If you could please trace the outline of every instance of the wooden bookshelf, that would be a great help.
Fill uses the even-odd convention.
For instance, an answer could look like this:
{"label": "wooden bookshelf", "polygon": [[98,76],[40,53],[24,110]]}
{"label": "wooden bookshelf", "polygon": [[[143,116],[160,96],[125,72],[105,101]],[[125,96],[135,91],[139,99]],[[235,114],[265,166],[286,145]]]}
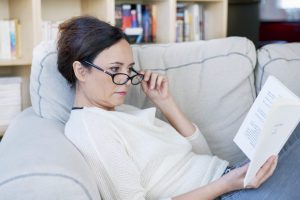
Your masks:
{"label": "wooden bookshelf", "polygon": [[31,64],[31,60],[27,59],[13,59],[9,60],[0,60],[0,67],[13,66],[30,66]]}
{"label": "wooden bookshelf", "polygon": [[112,24],[115,25],[115,4],[131,4],[138,3],[155,5],[157,10],[157,24],[156,43],[166,43],[175,42],[176,34],[176,7],[177,3],[197,3],[203,5],[208,17],[205,22],[206,24],[205,39],[209,39],[226,37],[227,27],[227,10],[228,4],[227,0],[0,0],[0,19],[17,19],[20,23],[20,58],[12,60],[0,60],[0,76],[22,76],[22,109],[30,106],[29,86],[30,68],[33,48],[42,40],[42,21],[46,20],[55,21],[63,21],[73,16],[86,15],[92,15]]}
{"label": "wooden bookshelf", "polygon": [[175,41],[176,3],[197,3],[203,5],[204,9],[207,14],[206,20],[205,39],[211,39],[215,38],[226,37],[227,27],[227,20],[228,0],[21,0],[0,0],[0,19],[16,19],[20,20],[21,26],[21,50],[23,60],[30,60],[32,55],[32,48],[41,41],[41,24],[43,20],[58,21],[63,21],[73,16],[86,15],[92,15],[97,17],[112,24],[115,24],[114,15],[115,17],[115,4],[125,4],[123,3],[133,4],[137,3],[146,4],[154,4],[157,8],[157,43],[167,43]]}

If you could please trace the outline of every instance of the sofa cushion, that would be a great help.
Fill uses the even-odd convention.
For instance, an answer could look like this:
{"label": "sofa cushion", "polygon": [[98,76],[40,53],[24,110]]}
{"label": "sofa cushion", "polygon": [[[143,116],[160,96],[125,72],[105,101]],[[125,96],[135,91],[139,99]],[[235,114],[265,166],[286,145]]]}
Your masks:
{"label": "sofa cushion", "polygon": [[75,199],[86,200],[101,200],[100,195],[98,191],[96,183],[89,166],[77,150],[65,137],[63,133],[64,128],[63,124],[53,120],[43,119],[37,116],[32,108],[28,108],[19,115],[16,119],[12,121],[0,144],[0,175],[0,199],[13,199],[48,200],[52,199],[63,200],[71,200]]}
{"label": "sofa cushion", "polygon": [[44,118],[50,119],[57,120],[64,123],[68,120],[71,108],[72,108],[74,97],[74,90],[70,87],[65,79],[59,72],[57,66],[57,54],[56,43],[53,41],[47,41],[39,44],[33,51],[33,57],[31,70],[30,83],[30,91],[31,101],[34,111],[40,116]]}
{"label": "sofa cushion", "polygon": [[[170,83],[170,89],[178,104],[193,122],[197,124],[202,132],[205,136],[213,152],[223,159],[227,159],[233,163],[244,158],[244,156],[232,140],[253,102],[255,98],[255,91],[253,70],[256,63],[256,55],[255,48],[252,42],[245,38],[235,37],[230,38],[218,39],[207,41],[203,41],[182,43],[153,45],[133,46],[133,51],[137,69],[147,69],[159,72],[168,76]],[[141,108],[146,108],[154,105],[145,96],[139,86],[133,86],[127,96],[126,103],[134,105]],[[158,117],[163,118],[159,112]]]}
{"label": "sofa cushion", "polygon": [[276,77],[298,96],[300,96],[300,86],[299,82],[300,72],[300,43],[288,43],[286,44],[273,44],[267,45],[258,50],[257,54],[258,60],[258,64],[256,70],[256,89],[258,93],[270,74]]}

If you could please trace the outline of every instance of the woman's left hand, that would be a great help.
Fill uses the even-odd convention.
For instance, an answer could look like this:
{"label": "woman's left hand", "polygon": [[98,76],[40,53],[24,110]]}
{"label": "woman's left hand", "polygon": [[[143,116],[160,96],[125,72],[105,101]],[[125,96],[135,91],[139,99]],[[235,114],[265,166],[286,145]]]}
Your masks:
{"label": "woman's left hand", "polygon": [[168,80],[167,77],[161,74],[152,72],[148,70],[144,71],[142,71],[138,73],[144,74],[144,79],[141,84],[142,88],[144,92],[155,104],[159,104],[162,101],[169,99],[171,96],[169,90]]}

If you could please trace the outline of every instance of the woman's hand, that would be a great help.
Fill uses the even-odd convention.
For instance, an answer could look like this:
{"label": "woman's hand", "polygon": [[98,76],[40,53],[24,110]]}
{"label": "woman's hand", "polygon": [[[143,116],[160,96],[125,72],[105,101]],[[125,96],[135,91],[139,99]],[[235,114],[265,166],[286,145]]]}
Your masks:
{"label": "woman's hand", "polygon": [[263,183],[272,175],[276,168],[278,160],[278,156],[271,156],[260,169],[257,173],[253,180],[245,187],[248,188],[257,188]]}
{"label": "woman's hand", "polygon": [[156,73],[146,70],[148,71],[142,71],[138,73],[144,74],[144,79],[141,84],[144,92],[151,100],[161,111],[165,117],[169,122],[182,136],[186,137],[190,136],[194,133],[196,129],[192,123],[185,115],[180,109],[175,100],[172,96],[169,91],[169,85],[167,77],[161,74]]}
{"label": "woman's hand", "polygon": [[[248,164],[238,168],[234,169],[227,174],[223,176],[219,179],[208,184],[204,186],[187,193],[180,195],[171,199],[178,200],[183,200],[210,199],[214,199],[226,193],[236,190],[243,189],[243,181],[247,170],[249,165]],[[277,163],[277,156],[271,156],[265,163],[261,168],[254,179],[247,188],[256,188],[260,186],[264,182],[272,175],[276,167]]]}
{"label": "woman's hand", "polygon": [[144,74],[144,79],[141,84],[142,88],[144,92],[154,103],[158,105],[162,101],[169,99],[171,96],[169,90],[168,80],[167,77],[161,74],[155,73],[148,70],[144,71],[140,71],[139,73]]}
{"label": "woman's hand", "polygon": [[[267,180],[273,173],[277,165],[278,157],[279,156],[271,156],[260,169],[257,173],[255,177],[253,179],[246,187],[247,188],[257,188]],[[237,190],[242,189],[244,188],[243,181],[247,171],[249,164],[247,164],[243,166],[235,169],[231,171],[227,174],[222,177],[223,180],[228,183],[229,191]]]}

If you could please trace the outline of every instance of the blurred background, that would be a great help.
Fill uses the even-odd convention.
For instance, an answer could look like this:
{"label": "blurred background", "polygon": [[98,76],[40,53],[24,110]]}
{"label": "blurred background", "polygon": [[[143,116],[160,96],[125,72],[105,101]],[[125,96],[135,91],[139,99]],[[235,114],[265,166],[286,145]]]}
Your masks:
{"label": "blurred background", "polygon": [[228,36],[243,36],[247,37],[253,41],[258,48],[266,44],[273,43],[300,42],[300,0],[228,0]]}

